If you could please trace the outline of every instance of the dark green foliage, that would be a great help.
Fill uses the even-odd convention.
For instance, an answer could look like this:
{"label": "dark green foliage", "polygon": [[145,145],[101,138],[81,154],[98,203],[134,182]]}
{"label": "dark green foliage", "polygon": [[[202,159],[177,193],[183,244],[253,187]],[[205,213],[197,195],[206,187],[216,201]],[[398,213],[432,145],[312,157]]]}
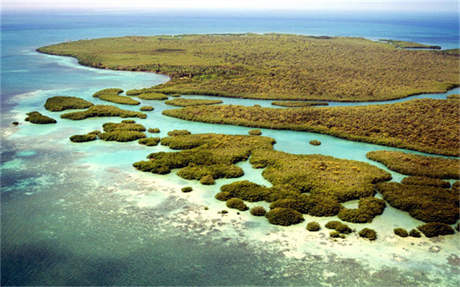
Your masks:
{"label": "dark green foliage", "polygon": [[93,95],[93,96],[102,100],[120,104],[133,105],[138,105],[141,103],[129,97],[123,96],[118,95],[123,92],[123,90],[114,88],[110,88],[108,89],[104,89],[99,91],[94,94]]}
{"label": "dark green foliage", "polygon": [[168,136],[175,136],[188,135],[192,134],[187,130],[173,130],[168,132]]}
{"label": "dark green foliage", "polygon": [[414,229],[412,229],[411,231],[410,229],[409,236],[416,238],[420,238],[421,236],[420,232],[418,230]]}
{"label": "dark green foliage", "polygon": [[181,190],[182,192],[187,193],[192,191],[194,189],[192,187],[186,186],[188,187],[183,187]]}
{"label": "dark green foliage", "polygon": [[239,167],[234,165],[215,164],[217,165],[207,165],[203,166],[197,165],[190,165],[181,169],[181,170],[176,174],[185,179],[194,179],[198,180],[207,175],[211,175],[210,176],[215,179],[224,178],[235,178],[240,177],[244,175],[244,171]]}
{"label": "dark green foliage", "polygon": [[377,189],[383,194],[385,200],[392,206],[401,210],[408,211],[411,216],[417,219],[427,222],[441,222],[451,224],[455,223],[459,218],[459,193],[451,190],[437,187],[426,186],[406,185],[394,182],[387,183],[380,183],[376,185]]}
{"label": "dark green foliage", "polygon": [[330,221],[324,226],[329,229],[333,229],[340,233],[347,234],[351,233],[352,232],[351,228],[347,225],[339,221]]}
{"label": "dark green foliage", "polygon": [[94,105],[92,103],[83,99],[76,97],[59,96],[55,96],[55,97],[48,98],[44,106],[47,110],[52,111],[61,111],[69,109],[84,109]]}
{"label": "dark green foliage", "polygon": [[269,190],[267,187],[250,182],[250,181],[245,180],[241,181],[234,182],[230,184],[224,185],[221,187],[221,191],[229,194],[233,197],[242,199],[243,200],[251,202],[261,201],[265,200],[265,199],[269,192]]}
{"label": "dark green foliage", "polygon": [[286,226],[287,226],[299,223],[304,221],[302,214],[297,211],[290,208],[275,208],[267,212],[265,216],[271,224]]}
{"label": "dark green foliage", "polygon": [[175,97],[177,97],[175,98],[182,96],[179,94],[172,94],[169,96]]}
{"label": "dark green foliage", "polygon": [[151,106],[142,106],[140,109],[140,111],[152,111],[155,109]]}
{"label": "dark green foliage", "polygon": [[145,131],[145,127],[143,125],[135,123],[134,121],[125,122],[118,123],[111,123],[111,122],[103,124],[104,133],[99,134],[99,138],[106,141],[112,141],[125,142],[132,141],[145,138],[147,136],[143,132]]}
{"label": "dark green foliage", "polygon": [[70,137],[70,140],[73,142],[79,143],[82,142],[87,142],[96,140],[98,136],[97,135],[93,133],[89,133],[89,134],[78,135],[74,135]]}
{"label": "dark green foliage", "polygon": [[455,228],[459,233],[460,231],[460,223],[457,223],[456,227]]}
{"label": "dark green foliage", "polygon": [[133,89],[126,91],[126,95],[130,96],[134,96],[139,95],[144,93],[148,93],[153,91],[153,89],[149,88],[145,88],[141,89]]}
{"label": "dark green foliage", "polygon": [[129,120],[130,121],[123,121],[120,123],[114,123],[110,122],[106,123],[103,124],[103,130],[106,132],[111,132],[115,131],[124,130],[134,131],[143,132],[146,130],[144,126],[140,124],[138,124],[133,121]]}
{"label": "dark green foliage", "polygon": [[130,124],[136,123],[135,120],[122,120],[121,123]]}
{"label": "dark green foliage", "polygon": [[150,137],[146,138],[143,138],[139,139],[138,143],[143,145],[150,146],[156,146],[160,142],[160,138],[158,137]]}
{"label": "dark green foliage", "polygon": [[206,185],[211,185],[215,184],[215,182],[214,178],[210,175],[203,175],[205,176],[201,177],[200,182],[201,184]]}
{"label": "dark green foliage", "polygon": [[341,209],[337,216],[344,221],[356,223],[367,223],[372,222],[373,218],[378,215],[382,214],[385,208],[385,201],[374,197],[368,197],[359,199],[359,204],[357,209],[351,209],[345,208]]}
{"label": "dark green foliage", "polygon": [[261,130],[257,129],[252,129],[254,130],[249,130],[248,134],[253,136],[257,136],[262,135],[262,134]]}
{"label": "dark green foliage", "polygon": [[114,106],[106,105],[95,105],[84,111],[66,113],[61,115],[61,118],[69,119],[74,120],[81,120],[92,117],[122,117],[120,118],[136,117],[144,119],[148,116],[146,114],[139,112],[124,110]]}
{"label": "dark green foliage", "polygon": [[448,158],[434,157],[418,155],[394,151],[373,151],[366,154],[369,159],[377,161],[385,165],[390,169],[406,175],[424,176],[433,178],[454,179],[460,179],[460,159]]}
{"label": "dark green foliage", "polygon": [[277,208],[290,208],[295,210],[301,213],[306,214],[308,213],[308,209],[309,205],[307,201],[308,201],[308,197],[307,196],[303,196],[303,197],[299,196],[299,197],[295,199],[289,198],[281,199],[277,200],[270,204],[270,208],[272,209]]}
{"label": "dark green foliage", "polygon": [[265,216],[266,212],[265,208],[261,206],[255,206],[250,209],[250,213],[255,216]]}
{"label": "dark green foliage", "polygon": [[374,230],[367,228],[363,228],[359,233],[359,235],[360,237],[370,239],[368,240],[372,241],[377,239],[377,234]]}
{"label": "dark green foliage", "polygon": [[430,222],[423,225],[418,226],[417,228],[427,237],[433,237],[437,236],[444,235],[454,234],[455,232],[453,228],[449,225],[444,223],[434,222]]}
{"label": "dark green foliage", "polygon": [[312,140],[308,143],[310,143],[310,145],[318,146],[322,144],[321,143],[319,140]]}
{"label": "dark green foliage", "polygon": [[189,106],[208,105],[220,104],[224,102],[221,100],[216,100],[196,99],[187,99],[179,98],[181,99],[176,98],[171,100],[165,101],[165,105],[166,104],[174,106],[179,106],[184,107]]}
{"label": "dark green foliage", "polygon": [[403,184],[412,185],[433,186],[435,187],[450,188],[450,183],[446,181],[440,179],[427,177],[419,176],[409,176],[404,178],[401,182]]}
{"label": "dark green foliage", "polygon": [[270,104],[277,106],[290,107],[300,107],[319,106],[326,106],[329,104],[326,102],[314,102],[296,101],[275,101]]}
{"label": "dark green foliage", "polygon": [[394,234],[398,235],[396,236],[404,237],[408,237],[409,235],[408,233],[405,229],[401,228],[396,228],[392,231],[394,231]]}
{"label": "dark green foliage", "polygon": [[452,100],[460,100],[460,94],[450,94],[452,95],[448,95],[447,98],[447,99]]}
{"label": "dark green foliage", "polygon": [[333,238],[339,238],[344,239],[346,236],[343,234],[337,231],[331,231],[330,233],[330,237]]}
{"label": "dark green foliage", "polygon": [[227,207],[237,209],[241,211],[245,211],[249,209],[245,203],[244,202],[244,201],[238,198],[231,198],[226,201],[226,205]]}
{"label": "dark green foliage", "polygon": [[16,126],[20,124],[18,123],[20,122],[14,121],[13,120],[12,125]]}
{"label": "dark green foliage", "polygon": [[226,201],[231,198],[233,198],[232,194],[231,194],[228,192],[220,192],[215,195],[215,197],[216,199],[222,201]]}
{"label": "dark green foliage", "polygon": [[167,100],[168,98],[165,94],[153,92],[151,93],[143,93],[136,96],[139,98],[145,100]]}
{"label": "dark green foliage", "polygon": [[220,124],[229,124],[252,127],[303,131],[327,134],[350,140],[368,142],[388,146],[412,149],[425,152],[449,155],[460,155],[460,129],[458,129],[458,103],[454,101],[427,99],[417,99],[393,104],[338,107],[304,108],[289,108],[285,109],[256,107],[236,105],[197,106],[163,111],[164,115],[187,120]]}
{"label": "dark green foliage", "polygon": [[453,192],[460,193],[460,181],[455,181],[452,185],[451,189]]}
{"label": "dark green foliage", "polygon": [[25,121],[28,121],[35,124],[45,124],[56,123],[57,121],[36,111],[31,112],[27,113],[27,118],[26,116]]}
{"label": "dark green foliage", "polygon": [[149,128],[148,131],[150,133],[160,133],[160,129],[158,128]]}
{"label": "dark green foliage", "polygon": [[336,229],[338,225],[339,226],[341,224],[343,224],[339,221],[330,221],[326,223],[325,227],[329,229]]}
{"label": "dark green foliage", "polygon": [[306,227],[307,230],[310,231],[314,232],[315,231],[319,231],[321,228],[320,224],[316,222],[309,222]]}

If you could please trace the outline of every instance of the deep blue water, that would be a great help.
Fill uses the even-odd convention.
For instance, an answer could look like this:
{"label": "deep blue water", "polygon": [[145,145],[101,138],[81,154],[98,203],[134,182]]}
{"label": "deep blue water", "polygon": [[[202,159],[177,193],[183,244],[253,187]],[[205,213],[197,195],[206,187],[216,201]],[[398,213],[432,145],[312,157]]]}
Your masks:
{"label": "deep blue water", "polygon": [[[160,203],[151,209],[143,209],[130,202],[136,192],[143,192],[147,183],[161,177],[140,173],[141,184],[130,178],[131,162],[144,158],[152,150],[136,143],[124,144],[100,142],[78,145],[68,144],[68,134],[100,128],[105,119],[86,120],[78,125],[62,121],[55,127],[21,124],[16,136],[2,142],[2,285],[287,285],[316,286],[320,284],[365,286],[438,284],[422,274],[427,271],[431,276],[442,271],[455,284],[455,269],[439,265],[439,271],[430,261],[423,266],[424,260],[413,261],[405,271],[389,267],[373,272],[360,262],[347,258],[341,259],[330,256],[319,257],[308,254],[298,260],[285,261],[282,252],[248,244],[244,235],[226,234],[213,227],[211,235],[201,236],[201,222],[188,219],[185,211],[203,208],[174,197],[175,190],[165,195],[155,189],[155,185],[147,187],[154,193],[140,198]],[[112,36],[165,34],[270,32],[341,36],[355,36],[373,39],[388,38],[440,45],[444,48],[458,48],[459,31],[457,14],[423,14],[411,15],[399,13],[383,14],[344,13],[340,14],[310,13],[221,14],[217,13],[139,13],[85,14],[70,11],[61,13],[22,14],[2,13],[1,90],[2,127],[11,124],[5,118],[13,108],[22,116],[24,112],[41,108],[47,96],[64,94],[89,98],[95,90],[110,87],[134,88],[153,85],[166,80],[161,76],[143,73],[103,71],[76,66],[71,59],[36,54],[35,49],[44,45],[71,40]],[[362,160],[366,151],[382,148],[374,145],[346,141],[322,135],[285,131],[264,130],[264,134],[277,139],[277,149],[298,153],[313,152],[307,143],[311,136],[324,142],[315,152]],[[168,129],[185,127],[193,132],[213,131],[227,133],[246,133],[248,128],[191,123],[163,117],[160,112],[167,107],[162,103],[154,103],[155,110],[144,123],[162,126],[162,137]],[[400,224],[416,224],[409,218],[388,207],[383,220],[397,219]],[[213,187],[209,187],[205,200],[212,207],[222,208],[212,197]],[[445,244],[441,255],[446,257],[452,244],[453,239]],[[261,178],[260,171],[246,170],[250,178]],[[277,228],[265,225],[263,236]],[[254,219],[248,223],[256,227],[264,224]],[[20,101],[9,101],[17,95],[23,95]],[[390,253],[381,252],[383,258],[392,257]],[[378,248],[388,247],[382,239]],[[338,276],[323,275],[325,270]],[[224,99],[230,103],[240,99]],[[180,228],[174,223],[184,223]]]}

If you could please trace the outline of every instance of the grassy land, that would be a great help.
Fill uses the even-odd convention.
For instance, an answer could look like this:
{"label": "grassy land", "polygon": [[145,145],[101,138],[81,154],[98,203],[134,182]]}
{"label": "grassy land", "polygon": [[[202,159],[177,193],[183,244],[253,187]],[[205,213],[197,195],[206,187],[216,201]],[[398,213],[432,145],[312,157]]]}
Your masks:
{"label": "grassy land", "polygon": [[300,107],[319,106],[326,106],[329,104],[326,102],[314,102],[296,101],[274,101],[270,104],[277,106],[290,107]]}
{"label": "grassy land", "polygon": [[434,178],[451,179],[460,179],[460,160],[458,159],[425,156],[393,151],[385,151],[373,151],[366,154],[367,158],[380,162],[390,169],[406,175],[423,176]]}
{"label": "grassy land", "polygon": [[459,84],[459,58],[453,53],[438,51],[414,51],[398,49],[391,44],[372,41],[360,38],[325,37],[321,38],[297,35],[271,34],[262,35],[250,34],[239,35],[192,35],[108,38],[68,42],[39,48],[39,52],[77,57],[81,64],[96,67],[123,70],[150,71],[169,75],[172,79],[168,83],[158,86],[156,90],[170,94],[176,93],[187,94],[201,94],[264,99],[329,100],[340,101],[371,101],[400,98],[413,94],[425,92],[443,92],[450,88]]}
{"label": "grassy land", "polygon": [[94,105],[90,102],[80,98],[76,97],[59,96],[55,96],[55,97],[48,98],[44,106],[47,110],[52,111],[61,111],[69,109],[85,109],[90,107]]}
{"label": "grassy land", "polygon": [[131,105],[138,105],[141,103],[140,102],[129,97],[125,96],[120,96],[119,94],[123,92],[123,90],[114,88],[107,88],[109,89],[104,89],[99,91],[94,94],[93,95],[93,96],[102,100],[120,104]]}
{"label": "grassy land", "polygon": [[407,49],[427,49],[440,50],[441,48],[441,46],[433,45],[427,45],[414,42],[412,42],[393,40],[382,39],[379,41],[385,42],[394,46],[398,48]]}
{"label": "grassy land", "polygon": [[87,118],[96,117],[122,117],[120,118],[136,117],[144,119],[148,116],[144,113],[126,110],[121,109],[117,107],[108,105],[95,105],[84,111],[67,113],[61,115],[61,118],[69,119],[74,120],[82,120]]}
{"label": "grassy land", "polygon": [[460,131],[458,127],[460,123],[459,110],[456,101],[425,99],[420,99],[394,104],[345,107],[333,107],[280,109],[229,105],[205,106],[190,107],[163,111],[165,115],[187,120],[221,124],[229,124],[253,127],[296,130],[323,133],[347,139],[416,150],[431,153],[450,155],[460,155]]}
{"label": "grassy land", "polygon": [[220,104],[224,102],[221,100],[216,100],[196,99],[187,99],[178,98],[170,100],[169,100],[165,102],[166,104],[174,106],[186,107],[187,106],[207,105],[209,105]]}

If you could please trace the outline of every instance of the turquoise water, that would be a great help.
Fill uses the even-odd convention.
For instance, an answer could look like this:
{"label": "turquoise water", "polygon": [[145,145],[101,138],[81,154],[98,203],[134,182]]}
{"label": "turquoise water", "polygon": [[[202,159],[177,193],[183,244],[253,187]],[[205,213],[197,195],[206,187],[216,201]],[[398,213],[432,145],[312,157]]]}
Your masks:
{"label": "turquoise water", "polygon": [[[379,230],[379,240],[370,244],[352,236],[341,242],[330,241],[326,230],[316,234],[306,232],[304,224],[285,228],[269,225],[264,219],[234,212],[224,215],[217,213],[226,207],[213,198],[219,187],[235,180],[218,180],[215,186],[203,186],[195,181],[187,181],[174,174],[162,176],[138,172],[132,166],[133,162],[144,159],[151,152],[168,151],[167,146],[148,147],[133,143],[94,142],[78,144],[69,142],[68,136],[98,129],[107,121],[119,122],[120,118],[89,119],[77,122],[59,119],[59,113],[44,111],[43,104],[48,97],[57,95],[78,96],[100,104],[107,104],[91,96],[96,91],[106,87],[134,88],[147,87],[167,81],[167,77],[153,74],[100,70],[79,66],[74,59],[39,54],[33,51],[38,46],[66,40],[124,34],[206,32],[237,32],[244,28],[258,32],[279,27],[276,31],[311,32],[339,35],[345,32],[339,26],[317,19],[261,19],[238,21],[230,18],[211,28],[205,28],[213,19],[188,19],[193,25],[185,25],[187,19],[150,18],[144,15],[137,23],[131,15],[121,24],[113,24],[113,18],[82,18],[74,15],[58,16],[51,20],[10,15],[2,25],[2,82],[1,235],[2,285],[222,285],[377,286],[457,286],[459,281],[458,234],[438,240],[418,239],[396,240],[392,234],[393,227],[413,228],[421,222],[390,206],[369,225],[350,224],[356,229],[368,226]],[[382,165],[367,160],[364,155],[373,149],[399,150],[370,144],[352,142],[330,136],[301,132],[262,129],[263,135],[275,138],[277,150],[293,153],[318,153],[368,162],[385,169]],[[424,35],[427,43],[452,45],[450,36],[459,34],[446,20],[437,26],[410,25],[402,19],[380,23],[376,21],[360,30],[349,20],[340,18],[336,21],[352,26],[357,35],[382,36],[368,27],[379,27],[387,36],[406,35]],[[161,101],[141,101],[155,107],[146,120],[136,120],[149,128],[161,128],[161,138],[171,129],[187,129],[194,133],[246,134],[250,128],[189,122],[161,116],[162,110],[172,108]],[[26,112],[37,110],[58,120],[56,125],[34,125],[23,121]],[[270,185],[248,162],[238,163],[245,171],[244,179]],[[270,106],[270,101],[223,98],[224,103]],[[195,188],[191,194],[182,194],[179,189],[187,184]],[[323,224],[331,219],[306,216],[306,221],[315,220]],[[323,145],[315,147],[307,144],[312,139],[319,139]],[[415,96],[420,97],[445,98],[446,94]],[[394,180],[399,181],[404,176],[391,171]],[[21,124],[16,128],[9,123],[17,119]],[[126,109],[138,110],[138,106],[119,106]],[[302,31],[295,30],[292,25],[299,23]],[[148,24],[157,20],[157,26]]]}

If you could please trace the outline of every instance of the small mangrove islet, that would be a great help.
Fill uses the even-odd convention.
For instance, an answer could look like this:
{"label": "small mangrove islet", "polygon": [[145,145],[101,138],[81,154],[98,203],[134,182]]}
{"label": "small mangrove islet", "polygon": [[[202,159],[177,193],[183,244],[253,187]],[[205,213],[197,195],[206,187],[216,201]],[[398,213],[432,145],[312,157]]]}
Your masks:
{"label": "small mangrove islet", "polygon": [[56,97],[51,97],[46,100],[46,102],[44,106],[47,110],[55,112],[59,111],[63,111],[69,109],[85,109],[90,107],[94,105],[90,102],[85,100],[77,97],[61,96],[54,96]]}
{"label": "small mangrove islet", "polygon": [[152,111],[155,109],[151,106],[142,106],[141,108],[140,106],[140,111]]}
{"label": "small mangrove islet", "polygon": [[443,235],[447,235],[454,234],[455,232],[453,228],[449,225],[444,223],[435,222],[431,222],[417,227],[426,237],[433,237]]}
{"label": "small mangrove islet", "polygon": [[55,123],[58,122],[54,119],[50,117],[44,115],[39,112],[35,111],[25,114],[28,116],[25,119],[25,121],[36,124],[48,124]]}
{"label": "small mangrove islet", "polygon": [[184,107],[188,106],[207,105],[212,105],[224,103],[223,102],[222,100],[218,100],[198,99],[189,99],[177,98],[171,100],[165,101],[165,104],[175,106]]}
{"label": "small mangrove islet", "polygon": [[140,102],[126,96],[120,96],[119,94],[123,93],[123,89],[111,88],[107,88],[109,89],[104,89],[97,92],[93,94],[93,97],[98,98],[102,100],[114,103],[128,105],[138,105],[141,103]]}
{"label": "small mangrove islet", "polygon": [[121,109],[115,106],[107,105],[95,105],[84,111],[73,112],[62,114],[60,118],[66,119],[77,120],[81,120],[93,117],[122,117],[120,118],[136,117],[142,119],[148,118],[146,117],[148,116],[144,113],[133,111]]}
{"label": "small mangrove islet", "polygon": [[273,101],[271,104],[275,106],[290,107],[301,107],[320,106],[326,106],[329,104],[326,102],[314,102],[296,101]]}

